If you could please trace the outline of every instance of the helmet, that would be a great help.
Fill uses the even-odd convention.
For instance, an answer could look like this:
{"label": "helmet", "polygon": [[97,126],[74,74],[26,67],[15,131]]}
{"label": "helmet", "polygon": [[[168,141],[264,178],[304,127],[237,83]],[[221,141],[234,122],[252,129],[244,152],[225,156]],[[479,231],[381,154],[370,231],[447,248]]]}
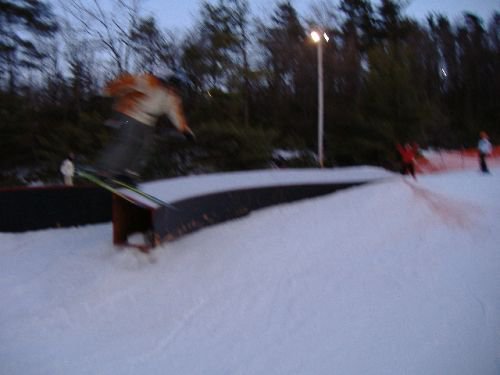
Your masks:
{"label": "helmet", "polygon": [[185,73],[181,71],[170,71],[168,74],[159,79],[164,85],[174,89],[183,95],[186,94],[190,86],[190,82],[189,79]]}
{"label": "helmet", "polygon": [[164,78],[164,80],[165,84],[178,90],[182,90],[184,86],[184,82],[176,75],[170,75]]}

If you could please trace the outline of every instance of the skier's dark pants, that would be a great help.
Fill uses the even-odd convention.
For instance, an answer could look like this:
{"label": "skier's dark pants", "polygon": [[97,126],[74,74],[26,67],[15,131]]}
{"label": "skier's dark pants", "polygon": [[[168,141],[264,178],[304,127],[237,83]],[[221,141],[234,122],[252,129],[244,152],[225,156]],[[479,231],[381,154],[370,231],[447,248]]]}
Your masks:
{"label": "skier's dark pants", "polygon": [[121,174],[126,171],[138,173],[145,162],[150,149],[154,134],[154,128],[144,124],[128,116],[121,114],[116,114],[113,119],[113,123],[119,124],[119,129],[113,134],[112,139],[102,152],[95,165],[97,169],[114,174]]}
{"label": "skier's dark pants", "polygon": [[401,174],[405,175],[409,173],[411,176],[415,178],[415,168],[413,163],[402,163],[401,172]]}
{"label": "skier's dark pants", "polygon": [[490,173],[489,172],[486,162],[486,154],[482,153],[479,153],[480,168],[482,172],[486,173]]}

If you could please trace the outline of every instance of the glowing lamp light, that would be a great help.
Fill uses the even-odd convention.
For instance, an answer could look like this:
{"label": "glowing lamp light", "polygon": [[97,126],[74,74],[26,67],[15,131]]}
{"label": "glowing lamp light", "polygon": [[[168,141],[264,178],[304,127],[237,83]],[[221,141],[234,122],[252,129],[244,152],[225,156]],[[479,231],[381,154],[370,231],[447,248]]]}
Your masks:
{"label": "glowing lamp light", "polygon": [[318,32],[314,31],[312,31],[310,35],[311,35],[312,40],[316,43],[318,43],[321,39],[320,34]]}

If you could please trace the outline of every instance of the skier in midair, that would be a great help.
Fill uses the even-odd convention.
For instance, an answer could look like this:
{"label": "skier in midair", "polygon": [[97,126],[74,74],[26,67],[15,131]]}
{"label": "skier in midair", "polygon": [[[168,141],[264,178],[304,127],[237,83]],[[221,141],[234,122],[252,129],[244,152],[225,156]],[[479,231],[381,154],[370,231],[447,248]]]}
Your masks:
{"label": "skier in midair", "polygon": [[97,160],[95,167],[98,174],[104,177],[112,177],[132,183],[136,181],[142,168],[146,162],[148,153],[152,147],[154,128],[159,117],[166,114],[176,129],[190,139],[194,138],[194,134],[187,123],[182,106],[182,101],[177,89],[179,81],[175,76],[165,79],[147,73],[136,75],[126,73],[121,75],[114,80],[108,83],[104,90],[105,95],[115,98],[114,115],[106,123],[117,129],[110,143],[106,146]]}

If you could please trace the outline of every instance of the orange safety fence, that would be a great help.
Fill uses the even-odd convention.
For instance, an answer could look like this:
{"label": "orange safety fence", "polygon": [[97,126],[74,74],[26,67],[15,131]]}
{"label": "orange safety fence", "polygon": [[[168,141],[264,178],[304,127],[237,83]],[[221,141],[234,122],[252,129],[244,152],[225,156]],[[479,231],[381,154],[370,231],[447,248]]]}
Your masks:
{"label": "orange safety fence", "polygon": [[[463,152],[465,156],[470,157],[477,157],[478,153],[477,149],[472,148],[474,149],[465,149]],[[500,157],[500,146],[495,146],[497,147],[493,147],[491,157],[496,158],[496,157]]]}
{"label": "orange safety fence", "polygon": [[[422,155],[418,156],[415,164],[416,172],[424,174],[461,169],[475,169],[479,168],[478,153],[477,149],[472,148],[457,151],[453,150],[447,150],[423,151]],[[493,148],[492,155],[488,157],[487,162],[489,166],[500,166],[500,145]]]}

